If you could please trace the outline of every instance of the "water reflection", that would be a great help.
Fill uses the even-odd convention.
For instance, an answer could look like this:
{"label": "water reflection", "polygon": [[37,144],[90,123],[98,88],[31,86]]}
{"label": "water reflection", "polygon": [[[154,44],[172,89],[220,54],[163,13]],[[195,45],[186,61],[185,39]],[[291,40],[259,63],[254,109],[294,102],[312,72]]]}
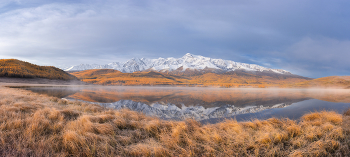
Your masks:
{"label": "water reflection", "polygon": [[226,119],[235,119],[238,121],[244,121],[258,119],[262,120],[274,117],[279,118],[299,119],[299,118],[305,114],[312,112],[321,111],[334,111],[339,113],[343,113],[345,109],[346,110],[350,108],[350,104],[348,103],[339,103],[329,102],[315,99],[312,99],[308,100],[295,103],[289,106],[282,108],[277,108],[266,110],[259,112],[255,113],[251,113],[236,115],[229,117],[225,117],[206,119],[201,122],[204,123],[215,123],[220,122]]}
{"label": "water reflection", "polygon": [[[291,118],[299,118],[304,111],[312,111],[321,110],[327,106],[327,110],[335,109],[339,112],[350,107],[350,94],[349,90],[330,90],[308,89],[233,89],[211,88],[157,87],[88,87],[90,88],[82,87],[77,88],[67,87],[32,87],[27,89],[39,93],[62,98],[80,100],[98,104],[114,109],[127,108],[144,113],[148,115],[155,116],[165,119],[169,119],[182,120],[187,118],[191,118],[208,122],[215,122],[220,121],[224,118],[231,118],[235,117],[238,120],[245,120],[251,118],[255,118],[264,119],[264,117],[280,116]],[[291,110],[297,105],[305,107],[297,110]],[[325,101],[330,103],[326,105],[317,105]],[[315,101],[310,99],[324,100],[322,101]],[[340,106],[337,102],[344,102]],[[294,116],[288,116],[286,115],[296,115]]]}

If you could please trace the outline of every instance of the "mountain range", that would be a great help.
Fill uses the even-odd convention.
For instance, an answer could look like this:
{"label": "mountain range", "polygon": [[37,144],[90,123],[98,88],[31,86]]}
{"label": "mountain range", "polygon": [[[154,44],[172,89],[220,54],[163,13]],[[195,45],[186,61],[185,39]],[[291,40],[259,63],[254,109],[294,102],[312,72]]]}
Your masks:
{"label": "mountain range", "polygon": [[105,85],[157,85],[202,86],[239,87],[270,87],[299,88],[350,88],[350,80],[349,76],[332,76],[315,79],[305,77],[293,74],[285,70],[268,68],[253,64],[238,63],[233,61],[218,59],[214,59],[197,55],[193,55],[189,53],[180,58],[136,59],[132,59],[124,63],[117,62],[104,65],[92,65],[86,64],[77,66],[73,66],[64,71],[58,68],[51,66],[40,66],[15,59],[0,59],[0,77],[6,82],[13,82],[15,78],[38,78],[54,80],[80,80],[87,83]]}
{"label": "mountain range", "polygon": [[91,64],[83,64],[71,67],[65,70],[85,82],[94,84],[107,85],[182,85],[189,86],[193,85],[198,86],[210,86],[233,87],[279,87],[284,86],[287,84],[303,82],[311,79],[305,77],[299,76],[282,69],[274,69],[261,66],[254,64],[249,64],[220,59],[216,59],[188,53],[180,58],[157,58],[159,59],[134,58],[124,63],[115,62],[103,65]]}
{"label": "mountain range", "polygon": [[169,72],[180,72],[188,70],[201,71],[219,73],[223,73],[232,71],[239,70],[254,72],[270,72],[278,74],[286,74],[290,75],[291,73],[285,70],[268,68],[254,64],[249,64],[236,62],[228,60],[219,59],[215,59],[198,55],[187,53],[183,57],[179,58],[172,58],[174,57],[166,58],[151,59],[143,58],[134,58],[124,63],[116,62],[101,65],[95,64],[82,64],[74,66],[63,70],[68,71],[80,71],[92,69],[112,69],[117,70],[124,73],[130,73],[140,71],[146,71]]}

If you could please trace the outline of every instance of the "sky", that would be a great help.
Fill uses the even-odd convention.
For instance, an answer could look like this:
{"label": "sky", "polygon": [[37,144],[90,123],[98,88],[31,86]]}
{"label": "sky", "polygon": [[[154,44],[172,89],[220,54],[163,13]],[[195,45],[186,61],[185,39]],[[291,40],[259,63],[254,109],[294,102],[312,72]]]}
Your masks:
{"label": "sky", "polygon": [[62,0],[58,1],[48,0],[0,0],[0,59],[14,58],[40,65],[51,65],[63,68],[68,66],[86,63],[106,64],[113,62],[124,62],[132,58],[154,58],[181,57],[187,53],[259,65],[271,68],[283,69],[299,75],[315,78],[336,75],[350,75],[350,1],[346,0],[263,0],[121,0]]}

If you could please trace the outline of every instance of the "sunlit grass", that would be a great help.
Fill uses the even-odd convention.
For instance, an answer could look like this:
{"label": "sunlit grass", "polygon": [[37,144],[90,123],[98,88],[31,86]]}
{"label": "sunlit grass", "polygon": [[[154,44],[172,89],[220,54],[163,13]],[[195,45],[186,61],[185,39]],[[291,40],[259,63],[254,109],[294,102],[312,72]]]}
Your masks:
{"label": "sunlit grass", "polygon": [[89,104],[80,102],[68,101],[36,94],[23,90],[0,87],[0,156],[289,156],[349,156],[350,110],[343,115],[333,112],[324,111],[306,114],[298,121],[272,118],[267,120],[257,120],[246,122],[238,122],[234,120],[228,120],[215,124],[203,125],[194,120],[178,121],[166,121],[144,115],[140,113],[128,110],[109,110],[97,105]]}

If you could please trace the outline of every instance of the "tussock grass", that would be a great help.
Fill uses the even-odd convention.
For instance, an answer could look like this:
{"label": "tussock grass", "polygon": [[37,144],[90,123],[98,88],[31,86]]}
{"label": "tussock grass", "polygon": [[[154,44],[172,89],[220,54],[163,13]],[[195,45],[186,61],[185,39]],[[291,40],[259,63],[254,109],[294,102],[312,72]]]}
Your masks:
{"label": "tussock grass", "polygon": [[23,90],[0,87],[0,156],[7,156],[349,156],[350,132],[350,110],[343,115],[333,112],[319,112],[306,114],[298,121],[272,118],[267,120],[257,120],[246,122],[240,122],[229,120],[216,124],[203,125],[193,120],[179,121],[166,121],[151,117],[129,110],[109,110],[99,106],[80,102],[68,101],[36,94]]}

